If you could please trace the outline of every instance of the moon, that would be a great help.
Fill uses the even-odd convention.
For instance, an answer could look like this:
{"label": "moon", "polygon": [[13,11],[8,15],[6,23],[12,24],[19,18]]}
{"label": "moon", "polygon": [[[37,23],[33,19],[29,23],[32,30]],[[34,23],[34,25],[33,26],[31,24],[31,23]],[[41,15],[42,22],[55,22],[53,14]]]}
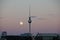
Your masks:
{"label": "moon", "polygon": [[23,25],[23,22],[21,20],[20,25]]}

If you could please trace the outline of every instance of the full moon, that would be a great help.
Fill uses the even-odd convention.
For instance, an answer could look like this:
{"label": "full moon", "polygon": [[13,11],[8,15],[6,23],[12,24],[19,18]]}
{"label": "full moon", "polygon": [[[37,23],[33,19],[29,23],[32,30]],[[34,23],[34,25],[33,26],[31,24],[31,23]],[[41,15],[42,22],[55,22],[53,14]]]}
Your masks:
{"label": "full moon", "polygon": [[23,22],[21,20],[20,25],[23,25]]}

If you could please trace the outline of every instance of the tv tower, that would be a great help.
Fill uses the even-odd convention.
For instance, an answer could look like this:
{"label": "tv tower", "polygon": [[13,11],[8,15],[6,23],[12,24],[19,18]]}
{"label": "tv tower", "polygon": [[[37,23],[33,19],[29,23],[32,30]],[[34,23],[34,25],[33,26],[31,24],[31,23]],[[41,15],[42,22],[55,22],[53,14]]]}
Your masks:
{"label": "tv tower", "polygon": [[[29,33],[31,34],[31,22],[32,24],[31,15],[31,5],[29,1],[29,17],[28,21],[29,25]],[[31,35],[32,39],[33,40],[34,40],[34,37]]]}
{"label": "tv tower", "polygon": [[29,17],[28,21],[29,25],[29,33],[31,33],[31,22],[32,24],[31,15],[31,5],[29,5]]}

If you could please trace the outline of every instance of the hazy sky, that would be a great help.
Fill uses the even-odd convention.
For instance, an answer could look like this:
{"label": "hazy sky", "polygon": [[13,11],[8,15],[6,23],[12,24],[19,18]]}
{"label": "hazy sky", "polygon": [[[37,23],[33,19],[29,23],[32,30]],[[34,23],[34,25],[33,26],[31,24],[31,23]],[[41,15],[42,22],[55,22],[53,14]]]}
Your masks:
{"label": "hazy sky", "polygon": [[[29,29],[28,25],[28,21],[29,7],[29,2],[31,5],[31,15],[33,16],[37,16],[34,18],[32,18],[32,33],[38,33],[36,32],[45,33],[60,33],[59,30],[60,32],[60,24],[59,26],[60,22],[60,17],[59,19],[60,15],[60,10],[59,12],[60,8],[60,2],[59,4],[60,0],[0,0],[0,9],[1,7],[0,11],[1,9],[0,18],[0,30],[3,31],[7,31],[9,35],[10,34],[19,34],[23,33],[28,32],[28,27]],[[20,25],[19,22],[22,21],[25,23],[22,25]]]}

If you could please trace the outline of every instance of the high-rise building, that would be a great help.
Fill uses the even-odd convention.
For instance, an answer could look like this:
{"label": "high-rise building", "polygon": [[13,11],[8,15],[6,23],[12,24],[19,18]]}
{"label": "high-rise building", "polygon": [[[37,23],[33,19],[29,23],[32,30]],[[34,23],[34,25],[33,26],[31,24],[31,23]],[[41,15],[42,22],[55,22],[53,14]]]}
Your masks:
{"label": "high-rise building", "polygon": [[7,36],[7,32],[5,31],[3,31],[2,34],[2,36]]}

